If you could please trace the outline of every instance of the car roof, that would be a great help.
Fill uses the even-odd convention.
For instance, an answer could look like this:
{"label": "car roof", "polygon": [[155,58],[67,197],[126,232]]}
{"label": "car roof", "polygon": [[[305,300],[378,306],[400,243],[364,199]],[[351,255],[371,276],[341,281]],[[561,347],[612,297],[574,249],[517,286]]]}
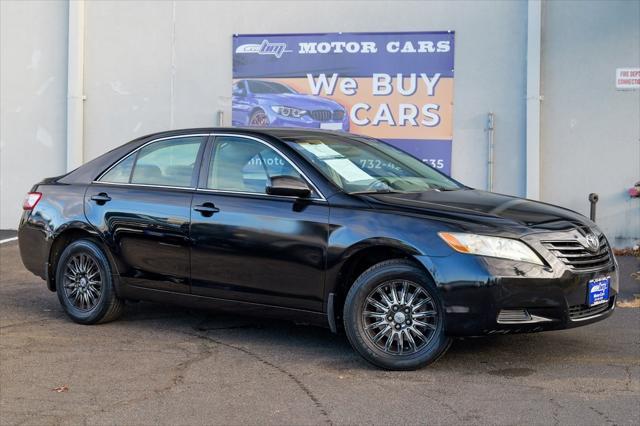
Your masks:
{"label": "car roof", "polygon": [[209,127],[207,128],[193,128],[172,130],[155,133],[144,136],[136,140],[144,139],[146,140],[154,138],[167,137],[196,133],[240,133],[250,135],[261,135],[270,136],[276,138],[286,138],[310,136],[315,134],[320,135],[326,135],[328,134],[340,136],[347,138],[358,136],[352,134],[334,130],[312,129],[304,128],[282,127],[270,127],[266,128],[256,127]]}

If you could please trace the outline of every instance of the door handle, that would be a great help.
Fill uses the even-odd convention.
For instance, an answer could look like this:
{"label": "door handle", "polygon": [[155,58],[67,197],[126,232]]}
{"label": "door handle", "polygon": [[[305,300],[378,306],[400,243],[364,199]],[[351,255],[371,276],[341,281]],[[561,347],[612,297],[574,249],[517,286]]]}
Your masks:
{"label": "door handle", "polygon": [[102,192],[100,193],[92,196],[91,199],[93,201],[100,205],[104,204],[109,201],[111,201],[111,197],[109,197],[107,193]]}
{"label": "door handle", "polygon": [[206,202],[202,204],[194,206],[193,210],[200,212],[203,216],[208,217],[212,216],[215,213],[219,212],[220,210],[219,208],[215,207],[214,203]]}

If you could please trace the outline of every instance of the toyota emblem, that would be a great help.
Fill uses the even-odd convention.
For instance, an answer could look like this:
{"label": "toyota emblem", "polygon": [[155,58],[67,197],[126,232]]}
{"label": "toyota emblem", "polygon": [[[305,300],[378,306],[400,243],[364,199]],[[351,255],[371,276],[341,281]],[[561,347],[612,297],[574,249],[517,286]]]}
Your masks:
{"label": "toyota emblem", "polygon": [[593,234],[591,233],[586,235],[586,241],[587,245],[586,246],[590,251],[594,252],[598,250],[599,246],[599,242],[598,238]]}

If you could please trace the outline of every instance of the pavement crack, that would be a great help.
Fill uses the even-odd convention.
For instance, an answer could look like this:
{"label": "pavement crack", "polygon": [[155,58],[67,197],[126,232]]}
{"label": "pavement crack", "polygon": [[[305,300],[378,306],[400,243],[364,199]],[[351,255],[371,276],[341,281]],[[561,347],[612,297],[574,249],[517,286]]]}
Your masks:
{"label": "pavement crack", "polygon": [[178,364],[175,368],[176,373],[173,378],[171,385],[165,388],[155,392],[160,393],[168,391],[184,382],[184,375],[187,370],[194,364],[205,360],[211,357],[213,353],[210,347],[206,344],[202,346],[202,350],[197,353],[195,357],[186,360]]}
{"label": "pavement crack", "polygon": [[192,365],[204,361],[214,355],[211,347],[206,344],[202,344],[199,351],[195,352],[195,356],[188,359],[177,364],[172,370],[173,373],[167,384],[157,389],[153,389],[147,394],[116,402],[104,407],[101,407],[99,411],[102,413],[133,404],[143,402],[151,398],[168,392],[180,385],[184,383],[185,373]]}
{"label": "pavement crack", "polygon": [[633,381],[631,370],[631,366],[625,364],[624,369],[626,375],[625,382],[626,389],[624,390],[633,391],[632,387]]}
{"label": "pavement crack", "polygon": [[550,398],[549,401],[553,407],[552,408],[552,415],[554,423],[554,426],[556,426],[560,425],[559,414],[559,412],[566,408],[553,398]]}
{"label": "pavement crack", "polygon": [[[298,386],[308,399],[310,399],[324,420],[324,424],[333,425],[333,421],[331,419],[327,410],[324,405],[319,399],[297,376],[280,366],[245,348],[224,342],[202,333],[196,333],[191,335],[211,342],[218,345],[241,352],[249,356],[263,364],[277,371],[286,376]],[[198,330],[195,326],[193,330]]]}
{"label": "pavement crack", "polygon": [[608,424],[615,424],[617,423],[610,418],[603,412],[591,406],[588,407],[588,408],[598,415]]}

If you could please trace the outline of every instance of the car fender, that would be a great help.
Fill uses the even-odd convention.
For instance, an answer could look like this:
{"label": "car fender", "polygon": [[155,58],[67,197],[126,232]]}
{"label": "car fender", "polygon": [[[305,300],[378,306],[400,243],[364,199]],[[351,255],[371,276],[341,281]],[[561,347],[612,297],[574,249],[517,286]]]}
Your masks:
{"label": "car fender", "polygon": [[356,242],[343,250],[337,251],[334,247],[333,251],[330,246],[327,256],[327,269],[325,291],[325,301],[331,293],[335,293],[340,283],[341,275],[349,263],[358,257],[364,256],[367,252],[382,251],[386,251],[408,257],[421,256],[425,255],[418,248],[400,240],[386,237],[378,237],[374,238],[367,238]]}

